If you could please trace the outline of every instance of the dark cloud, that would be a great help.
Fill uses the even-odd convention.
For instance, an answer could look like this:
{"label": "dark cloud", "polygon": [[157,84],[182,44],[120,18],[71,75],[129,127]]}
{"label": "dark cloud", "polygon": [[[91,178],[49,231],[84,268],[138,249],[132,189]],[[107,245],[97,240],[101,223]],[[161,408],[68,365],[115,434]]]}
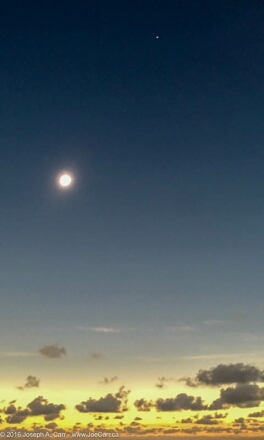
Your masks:
{"label": "dark cloud", "polygon": [[47,345],[46,345],[39,349],[39,353],[45,357],[50,358],[59,358],[66,354],[66,350],[64,347],[60,347],[56,342],[55,344]]}
{"label": "dark cloud", "polygon": [[163,376],[163,377],[158,378],[158,382],[154,385],[158,388],[161,388],[159,389],[165,388],[165,383],[170,381],[174,381],[174,379],[172,378],[167,378]]}
{"label": "dark cloud", "polygon": [[220,398],[216,399],[211,405],[209,409],[222,409],[227,408],[231,406],[236,406],[242,408],[246,408],[255,407],[259,406],[264,399],[264,388],[260,388],[257,384],[238,384],[234,387],[229,387],[225,389],[221,389],[220,394]]}
{"label": "dark cloud", "polygon": [[63,404],[57,405],[50,403],[45,399],[41,395],[27,405],[28,406],[24,409],[14,406],[13,404],[8,406],[4,411],[4,413],[9,416],[6,418],[6,422],[10,424],[18,424],[23,422],[27,417],[40,416],[44,416],[44,421],[50,421],[56,418],[60,417],[60,412],[67,408]]}
{"label": "dark cloud", "polygon": [[116,397],[123,400],[123,399],[127,399],[128,396],[130,392],[130,390],[125,390],[125,386],[122,386],[118,389],[120,390],[116,393]]}
{"label": "dark cloud", "polygon": [[164,399],[160,398],[156,400],[155,406],[158,411],[172,411],[191,410],[196,411],[203,410],[207,409],[207,405],[204,405],[202,400],[201,397],[198,397],[190,396],[185,393],[180,393],[182,394],[178,394],[175,398],[170,398]]}
{"label": "dark cloud", "polygon": [[143,398],[138,400],[134,402],[135,407],[140,411],[150,411],[153,407],[158,411],[164,412],[169,411],[173,411],[190,410],[194,411],[205,410],[209,407],[203,403],[203,400],[199,397],[189,396],[185,393],[181,393],[174,398],[165,398],[167,399],[160,398],[155,401],[148,401]]}
{"label": "dark cloud", "polygon": [[6,418],[6,422],[10,424],[19,424],[23,422],[30,414],[30,411],[27,409],[19,409],[14,413],[13,413]]}
{"label": "dark cloud", "polygon": [[5,414],[14,414],[16,411],[16,406],[12,404],[8,406],[4,411]]}
{"label": "dark cloud", "polygon": [[235,419],[233,423],[233,427],[238,427],[241,429],[239,430],[243,430],[247,429],[246,420],[242,417]]}
{"label": "dark cloud", "polygon": [[50,429],[53,430],[57,428],[58,427],[57,423],[53,422],[46,424],[45,427],[46,429]]}
{"label": "dark cloud", "polygon": [[110,378],[105,377],[103,381],[102,381],[98,383],[106,384],[106,385],[114,382],[118,380],[118,378],[119,377],[115,376]]}
{"label": "dark cloud", "polygon": [[205,416],[199,419],[195,422],[196,424],[211,425],[215,425],[219,423],[217,420],[216,421],[212,415],[205,415]]}
{"label": "dark cloud", "polygon": [[182,418],[181,423],[192,423],[193,421],[190,417],[189,418],[183,419]]}
{"label": "dark cloud", "polygon": [[250,365],[246,365],[242,363],[238,363],[236,364],[221,364],[209,370],[199,370],[199,371],[194,379],[187,377],[183,378],[179,380],[185,381],[186,385],[193,387],[202,385],[213,386],[218,386],[228,384],[244,384],[252,382],[264,382],[264,372],[258,368],[254,366]]}
{"label": "dark cloud", "polygon": [[139,422],[134,421],[130,423],[130,426],[141,426]]}
{"label": "dark cloud", "polygon": [[168,434],[175,434],[180,432],[180,430],[176,428],[167,428],[169,429],[164,429],[163,432],[165,435]]}
{"label": "dark cloud", "polygon": [[264,410],[256,412],[255,412],[248,414],[248,417],[252,417],[257,418],[264,417]]}
{"label": "dark cloud", "polygon": [[137,399],[134,403],[135,408],[136,407],[138,411],[142,411],[147,412],[145,411],[150,411],[153,406],[153,402],[151,401],[147,401],[147,400],[143,398],[138,400]]}
{"label": "dark cloud", "polygon": [[45,399],[41,396],[40,396],[31,401],[27,406],[30,410],[30,415],[33,416],[43,415],[46,421],[50,421],[60,417],[60,413],[61,411],[66,409],[65,405],[61,404],[57,405],[57,404],[50,403]]}
{"label": "dark cloud", "polygon": [[29,375],[26,380],[27,380],[26,385],[25,383],[24,388],[40,387],[39,386],[40,380],[36,378],[36,376]]}
{"label": "dark cloud", "polygon": [[93,352],[92,354],[91,352],[90,359],[93,360],[98,360],[102,358],[103,357],[101,353],[97,352]]}
{"label": "dark cloud", "polygon": [[238,418],[233,421],[236,423],[244,423],[245,421],[246,420],[242,417]]}
{"label": "dark cloud", "polygon": [[223,419],[227,417],[228,413],[223,414],[219,413],[215,413],[215,419]]}
{"label": "dark cloud", "polygon": [[125,390],[125,386],[122,386],[115,395],[110,394],[97,400],[90,397],[87,401],[84,401],[74,407],[80,412],[83,413],[93,412],[104,413],[112,412],[115,413],[123,412],[127,410],[127,398],[131,390]]}
{"label": "dark cloud", "polygon": [[20,390],[23,390],[28,388],[39,387],[40,380],[35,377],[37,376],[33,376],[29,375],[26,380],[26,382],[24,386],[16,387]]}

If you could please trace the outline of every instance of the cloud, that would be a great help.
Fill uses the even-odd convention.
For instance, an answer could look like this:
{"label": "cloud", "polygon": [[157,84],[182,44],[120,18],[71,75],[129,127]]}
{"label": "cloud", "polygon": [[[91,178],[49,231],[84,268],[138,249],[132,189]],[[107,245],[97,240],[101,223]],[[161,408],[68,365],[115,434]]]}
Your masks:
{"label": "cloud", "polygon": [[53,403],[49,403],[41,395],[28,404],[26,408],[17,407],[13,404],[8,406],[3,412],[7,415],[6,422],[12,424],[21,423],[28,417],[40,416],[44,416],[44,420],[47,421],[53,420],[60,417],[60,412],[66,408],[64,404],[56,405]]}
{"label": "cloud", "polygon": [[4,411],[5,414],[14,414],[16,411],[16,406],[13,404],[12,404],[8,406]]}
{"label": "cloud", "polygon": [[220,398],[217,399],[211,404],[209,409],[223,409],[228,407],[233,406],[244,408],[256,407],[260,405],[261,401],[264,401],[264,388],[260,388],[257,384],[238,384],[234,387],[229,387],[225,389],[221,389],[220,394]]}
{"label": "cloud", "polygon": [[165,383],[170,381],[174,381],[176,379],[171,378],[167,378],[163,376],[163,377],[158,378],[158,383],[154,385],[156,386],[154,387],[161,388],[159,389],[165,388]]}
{"label": "cloud", "polygon": [[194,423],[198,424],[209,425],[214,425],[219,423],[218,421],[214,419],[212,415],[207,415],[199,419]]}
{"label": "cloud", "polygon": [[78,330],[81,330],[94,332],[103,333],[118,333],[122,330],[118,328],[108,327],[83,327],[79,326],[75,328]]}
{"label": "cloud", "polygon": [[39,396],[29,403],[25,409],[23,409],[20,407],[17,408],[14,404],[10,405],[3,411],[8,416],[5,421],[10,424],[18,424],[23,422],[27,417],[40,416],[44,416],[44,421],[50,421],[60,417],[60,412],[66,409],[65,405],[62,404],[58,405],[52,403],[48,403],[48,401],[41,396]]}
{"label": "cloud", "polygon": [[0,354],[1,357],[32,357],[36,356],[36,353],[32,352],[19,352],[15,351],[15,352],[10,351],[10,352],[1,351]]}
{"label": "cloud", "polygon": [[41,396],[39,396],[27,405],[27,408],[29,408],[31,417],[32,416],[36,416],[43,415],[46,421],[50,421],[60,417],[60,413],[61,411],[66,409],[65,405],[63,404],[59,404],[59,405],[51,403],[47,403],[49,402]]}
{"label": "cloud", "polygon": [[215,415],[215,419],[223,419],[227,417],[228,413],[223,414],[219,413],[216,412]]}
{"label": "cloud", "polygon": [[108,394],[104,397],[97,400],[90,397],[87,401],[84,401],[74,407],[80,412],[83,413],[95,412],[100,413],[106,413],[110,412],[117,413],[123,412],[127,410],[127,400],[130,390],[125,390],[125,386],[121,386],[116,394]]}
{"label": "cloud", "polygon": [[264,410],[256,412],[255,412],[248,414],[248,417],[253,417],[255,418],[264,417]]}
{"label": "cloud", "polygon": [[246,365],[242,363],[238,363],[236,364],[221,364],[209,370],[199,370],[199,371],[194,379],[187,377],[182,378],[179,380],[185,381],[186,385],[192,387],[203,385],[212,386],[217,386],[227,384],[231,384],[235,383],[239,384],[243,384],[251,382],[264,382],[264,372],[252,365]]}
{"label": "cloud", "polygon": [[119,377],[115,376],[108,379],[106,376],[104,379],[105,380],[98,382],[102,384],[106,384],[106,385],[114,382],[118,380],[118,378]]}
{"label": "cloud", "polygon": [[27,409],[18,409],[13,413],[7,416],[9,417],[6,418],[6,422],[10,424],[19,424],[23,422],[30,414],[30,411]]}
{"label": "cloud", "polygon": [[167,399],[160,398],[155,401],[148,401],[143,398],[135,401],[134,406],[140,411],[150,411],[152,407],[161,412],[173,411],[190,410],[195,411],[204,410],[208,409],[208,406],[204,404],[202,399],[199,397],[189,396],[185,393],[181,393],[174,398],[165,398]]}
{"label": "cloud", "polygon": [[244,423],[245,421],[246,420],[242,417],[236,419],[235,418],[234,423]]}
{"label": "cloud", "polygon": [[64,347],[60,347],[57,343],[56,343],[49,345],[45,345],[41,348],[39,349],[39,353],[45,357],[50,358],[59,358],[64,355],[66,355],[66,350]]}
{"label": "cloud", "polygon": [[211,326],[215,326],[224,325],[226,322],[222,320],[213,319],[211,320],[207,320],[203,322],[206,325]]}
{"label": "cloud", "polygon": [[58,427],[57,423],[53,422],[51,422],[45,425],[46,430],[47,429],[51,429],[53,430],[57,428]]}
{"label": "cloud", "polygon": [[90,359],[94,360],[98,360],[102,358],[103,356],[102,354],[97,352],[93,352],[90,356]]}
{"label": "cloud", "polygon": [[147,401],[147,400],[143,398],[138,400],[137,399],[134,403],[135,408],[136,407],[138,411],[146,412],[150,411],[153,406],[153,402],[151,401]]}
{"label": "cloud", "polygon": [[20,390],[23,390],[27,388],[39,387],[40,380],[35,377],[37,376],[33,376],[29,375],[26,380],[26,382],[24,386],[22,386],[16,387]]}
{"label": "cloud", "polygon": [[183,419],[182,418],[181,423],[185,423],[190,424],[188,423],[193,423],[193,420],[189,417],[190,418]]}
{"label": "cloud", "polygon": [[190,396],[184,393],[180,393],[182,394],[178,394],[175,398],[170,398],[164,399],[160,398],[156,400],[155,406],[158,412],[159,411],[172,411],[191,410],[196,411],[203,410],[207,409],[207,405],[204,405],[202,400],[201,397],[198,397]]}
{"label": "cloud", "polygon": [[171,332],[188,333],[193,332],[198,330],[194,327],[186,325],[178,325],[176,326],[167,327],[167,330]]}

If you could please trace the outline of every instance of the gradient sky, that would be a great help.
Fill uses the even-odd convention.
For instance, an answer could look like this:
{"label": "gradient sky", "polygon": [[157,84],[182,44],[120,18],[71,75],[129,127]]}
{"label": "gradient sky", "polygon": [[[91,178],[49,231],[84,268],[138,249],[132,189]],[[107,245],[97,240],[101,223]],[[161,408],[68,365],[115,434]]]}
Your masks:
{"label": "gradient sky", "polygon": [[[34,429],[53,423],[48,429],[59,428],[71,431],[74,424],[80,422],[81,429],[102,429],[102,416],[107,429],[118,428],[121,435],[176,435],[232,434],[261,435],[264,429],[264,414],[252,423],[247,414],[262,411],[264,368],[263,330],[264,304],[263,292],[264,240],[263,228],[264,104],[264,5],[262,1],[214,0],[62,0],[39,2],[10,0],[3,6],[0,19],[0,152],[1,209],[0,218],[0,361],[3,428]],[[206,384],[196,376],[199,370],[213,373],[221,363],[229,373],[234,368],[238,379]],[[233,403],[223,397],[218,412],[225,420],[216,417],[212,404],[228,386],[243,397]],[[74,184],[66,191],[58,187],[56,178],[64,169],[74,174]],[[107,406],[108,401],[102,401],[108,394],[120,404],[116,411],[91,409],[91,399]],[[180,406],[181,393],[204,399],[204,406],[198,413],[190,404]],[[33,410],[40,395],[52,405],[65,405],[68,409]],[[177,399],[174,408],[160,409],[159,399]],[[142,398],[149,404],[150,411],[139,411],[134,402]],[[74,407],[81,402],[88,402],[84,414]],[[244,380],[239,379],[242,370],[250,375]],[[190,386],[182,377],[197,381]],[[246,385],[255,398],[248,399]],[[124,415],[123,426],[115,416]],[[8,409],[15,399],[15,409]]]}

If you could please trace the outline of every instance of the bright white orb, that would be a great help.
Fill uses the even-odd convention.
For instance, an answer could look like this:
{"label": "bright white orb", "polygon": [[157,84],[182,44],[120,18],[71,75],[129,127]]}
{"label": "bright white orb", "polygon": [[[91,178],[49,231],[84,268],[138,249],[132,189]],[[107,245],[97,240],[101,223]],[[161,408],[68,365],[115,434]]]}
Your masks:
{"label": "bright white orb", "polygon": [[61,175],[59,179],[59,183],[61,187],[67,187],[71,185],[72,181],[72,177],[68,174],[65,174]]}

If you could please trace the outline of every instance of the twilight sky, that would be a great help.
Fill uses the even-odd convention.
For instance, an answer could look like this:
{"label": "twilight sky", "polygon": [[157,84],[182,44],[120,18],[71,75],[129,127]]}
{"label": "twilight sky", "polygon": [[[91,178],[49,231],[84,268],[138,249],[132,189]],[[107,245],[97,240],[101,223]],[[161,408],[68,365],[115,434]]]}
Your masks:
{"label": "twilight sky", "polygon": [[[0,152],[1,211],[0,218],[0,363],[2,428],[63,429],[70,433],[77,422],[79,430],[118,429],[123,436],[217,434],[263,435],[264,367],[263,331],[264,303],[263,293],[264,239],[263,228],[264,104],[264,5],[262,1],[214,0],[62,0],[39,2],[11,0],[3,6],[0,19]],[[74,175],[74,184],[68,189],[58,188],[57,178],[65,169]],[[259,412],[254,423],[247,414]]]}

